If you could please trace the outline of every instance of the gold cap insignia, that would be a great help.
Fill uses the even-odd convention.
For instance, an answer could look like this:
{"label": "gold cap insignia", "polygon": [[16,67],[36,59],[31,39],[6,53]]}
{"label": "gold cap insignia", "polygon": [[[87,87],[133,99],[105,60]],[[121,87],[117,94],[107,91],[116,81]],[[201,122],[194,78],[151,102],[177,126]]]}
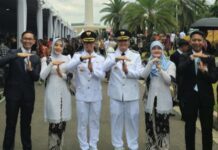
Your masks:
{"label": "gold cap insignia", "polygon": [[91,32],[86,32],[86,35],[90,36],[91,34]]}
{"label": "gold cap insignia", "polygon": [[120,34],[123,35],[126,33],[123,31],[121,31]]}

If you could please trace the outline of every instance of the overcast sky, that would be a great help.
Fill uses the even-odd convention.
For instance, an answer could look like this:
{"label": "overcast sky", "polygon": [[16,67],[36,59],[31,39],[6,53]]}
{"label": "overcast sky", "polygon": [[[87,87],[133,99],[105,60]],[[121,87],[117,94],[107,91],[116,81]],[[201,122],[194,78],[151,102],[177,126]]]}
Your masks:
{"label": "overcast sky", "polygon": [[[85,1],[89,1],[87,0],[45,0],[47,1],[59,12],[60,16],[64,18],[64,20],[68,22],[69,23],[83,23],[84,21],[84,15]],[[104,14],[99,13],[100,10],[105,7],[105,6],[102,4],[106,2],[106,3],[110,0],[93,0],[94,5],[93,11],[94,9],[94,23],[100,23],[100,19]],[[211,3],[216,0],[208,0],[209,3]],[[132,2],[136,0],[125,0],[127,1],[131,1]]]}

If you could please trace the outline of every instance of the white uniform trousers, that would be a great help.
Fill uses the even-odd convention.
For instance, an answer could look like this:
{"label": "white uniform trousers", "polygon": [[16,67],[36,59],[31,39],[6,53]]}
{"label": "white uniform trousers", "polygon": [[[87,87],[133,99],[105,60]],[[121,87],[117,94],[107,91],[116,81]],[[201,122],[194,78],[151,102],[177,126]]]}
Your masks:
{"label": "white uniform trousers", "polygon": [[[91,102],[76,101],[77,111],[77,135],[80,145],[81,150],[87,150],[91,149],[93,150],[97,150],[97,143],[99,139],[99,133],[100,123],[99,123],[101,108],[101,101]],[[87,128],[89,125],[89,142],[88,144],[87,137]]]}
{"label": "white uniform trousers", "polygon": [[127,140],[128,148],[131,150],[137,150],[138,148],[138,144],[139,120],[139,100],[129,101],[124,102],[112,99],[110,99],[111,122],[111,123],[112,145],[113,145],[115,149],[123,149],[123,140],[122,138],[124,126],[125,124],[125,131]]}

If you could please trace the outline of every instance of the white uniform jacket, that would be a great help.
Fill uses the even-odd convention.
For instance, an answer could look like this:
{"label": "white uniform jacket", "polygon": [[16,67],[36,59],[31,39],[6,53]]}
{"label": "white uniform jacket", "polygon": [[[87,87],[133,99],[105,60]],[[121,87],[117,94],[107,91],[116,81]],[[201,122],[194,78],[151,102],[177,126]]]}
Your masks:
{"label": "white uniform jacket", "polygon": [[80,52],[76,53],[75,53],[73,57],[67,67],[68,71],[73,73],[74,75],[74,83],[76,90],[76,98],[78,101],[91,102],[102,100],[102,93],[101,80],[104,79],[105,75],[105,71],[104,73],[103,68],[104,57],[103,57],[99,55],[94,52],[90,55],[96,56],[95,57],[91,59],[91,61],[93,65],[93,72],[90,72],[88,68],[88,60],[85,60],[81,62],[80,57],[88,55],[89,54],[85,51]]}
{"label": "white uniform jacket", "polygon": [[140,97],[140,91],[139,86],[138,79],[140,76],[143,67],[142,67],[140,54],[138,52],[134,51],[128,49],[125,53],[125,56],[131,60],[129,61],[124,61],[127,65],[128,70],[128,74],[125,74],[122,69],[122,63],[124,62],[120,61],[116,62],[115,59],[116,57],[121,56],[121,52],[118,48],[114,53],[110,54],[105,61],[104,66],[104,70],[107,71],[111,71],[108,90],[108,95],[113,99],[123,101],[129,101],[138,100]]}

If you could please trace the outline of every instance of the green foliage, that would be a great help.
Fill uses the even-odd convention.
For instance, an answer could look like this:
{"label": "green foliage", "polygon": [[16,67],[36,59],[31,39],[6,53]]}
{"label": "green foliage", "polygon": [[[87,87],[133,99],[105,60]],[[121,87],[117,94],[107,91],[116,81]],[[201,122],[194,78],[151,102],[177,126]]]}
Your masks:
{"label": "green foliage", "polygon": [[206,5],[206,0],[176,0],[176,5],[177,10],[176,10],[178,17],[178,22],[179,30],[182,31],[187,31],[192,23],[198,19],[201,18],[208,16],[206,15],[210,6]]}
{"label": "green foliage", "polygon": [[106,13],[101,19],[104,23],[112,27],[114,32],[121,28],[126,27],[131,31],[137,33],[143,33],[147,27],[148,33],[151,34],[155,31],[157,32],[164,33],[175,31],[187,31],[190,27],[190,25],[198,19],[210,16],[218,16],[218,0],[217,0],[213,6],[209,6],[206,4],[206,0],[136,0],[136,2],[126,2],[122,0],[109,0],[109,3],[104,3],[105,7],[99,12]]}
{"label": "green foliage", "polygon": [[123,14],[121,13],[123,9],[127,2],[125,2],[122,0],[109,0],[109,3],[104,3],[105,7],[106,8],[101,9],[100,13],[106,13],[106,15],[105,15],[101,18],[101,21],[105,22],[103,23],[106,24],[110,25],[113,29],[114,33],[115,32],[121,28],[120,24],[122,20]]}
{"label": "green foliage", "polygon": [[214,5],[213,4],[210,8],[210,12],[212,17],[218,17],[218,0],[217,0]]}
{"label": "green foliage", "polygon": [[175,19],[172,14],[173,12],[173,4],[174,0],[136,0],[136,2],[127,4],[127,5],[123,11],[124,17],[123,23],[128,25],[129,30],[131,31],[144,32],[146,27],[148,28],[149,33],[151,33],[154,31],[161,32],[166,33],[164,32],[169,32],[173,30],[175,30],[176,26]]}

